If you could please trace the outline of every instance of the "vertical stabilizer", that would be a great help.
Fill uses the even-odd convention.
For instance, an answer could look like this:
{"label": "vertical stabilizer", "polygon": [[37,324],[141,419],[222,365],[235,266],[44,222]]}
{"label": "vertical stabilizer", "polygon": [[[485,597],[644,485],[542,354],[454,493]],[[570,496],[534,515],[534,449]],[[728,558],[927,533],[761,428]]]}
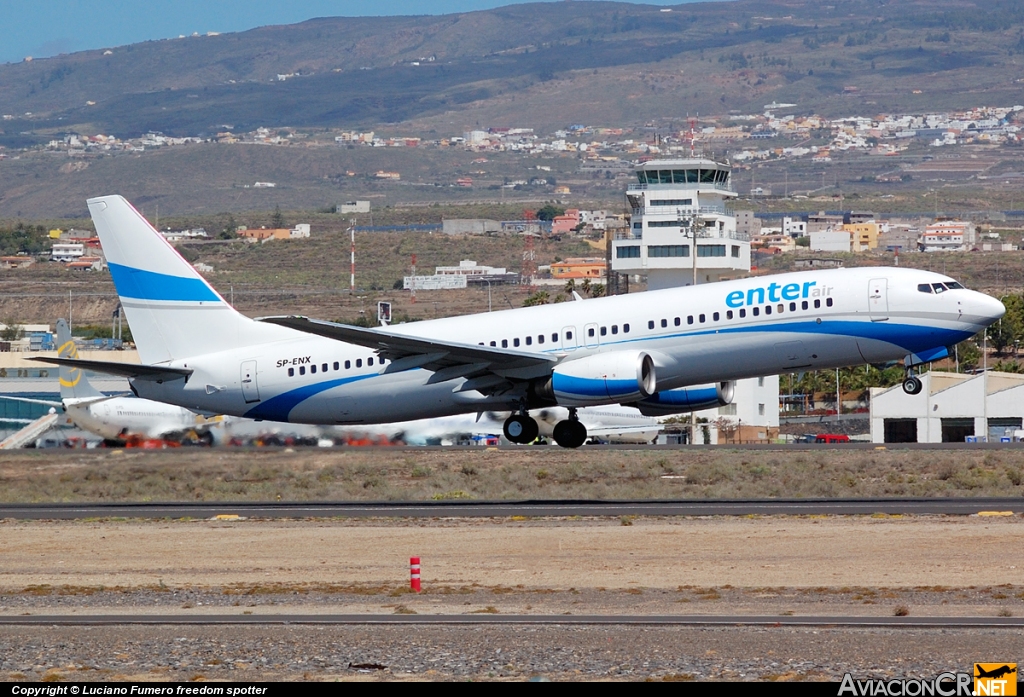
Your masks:
{"label": "vertical stabilizer", "polygon": [[295,336],[290,332],[282,332],[280,328],[253,321],[234,310],[178,252],[121,195],[88,199],[88,205],[117,291],[142,362],[146,364],[154,364]]}
{"label": "vertical stabilizer", "polygon": [[[59,371],[60,394],[62,400],[103,397],[102,393],[92,386],[82,370],[61,364]],[[63,358],[78,359],[77,348],[66,320],[60,318],[56,324],[56,335],[58,347],[58,357]]]}

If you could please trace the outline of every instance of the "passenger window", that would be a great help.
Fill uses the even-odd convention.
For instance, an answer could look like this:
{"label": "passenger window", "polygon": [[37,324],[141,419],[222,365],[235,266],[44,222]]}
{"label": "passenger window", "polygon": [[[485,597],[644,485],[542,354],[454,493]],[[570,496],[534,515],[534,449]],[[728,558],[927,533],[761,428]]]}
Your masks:
{"label": "passenger window", "polygon": [[820,299],[815,299],[814,302],[814,308],[817,309],[821,307],[821,303]]}
{"label": "passenger window", "polygon": [[519,347],[520,345],[520,340],[519,338],[515,338],[514,337],[513,342],[514,347]]}
{"label": "passenger window", "polygon": [[502,349],[503,348],[507,348],[508,346],[508,341],[507,339],[503,339],[501,342]]}
{"label": "passenger window", "polygon": [[294,368],[290,368],[292,367],[288,368],[288,375],[289,377],[293,377],[295,373]]}
{"label": "passenger window", "polygon": [[668,323],[666,319],[662,319],[660,323],[662,328],[666,328],[668,325]]}
{"label": "passenger window", "polygon": [[573,338],[573,332],[571,331],[567,331],[566,334],[566,339],[568,340],[572,340]]}
{"label": "passenger window", "polygon": [[600,326],[600,335],[603,336],[607,335],[607,327],[602,326],[601,328]]}
{"label": "passenger window", "polygon": [[588,331],[588,336],[593,337],[595,336],[595,329],[593,328],[589,328]]}
{"label": "passenger window", "polygon": [[732,320],[733,318],[733,312],[732,310],[728,310],[726,313],[726,317],[728,320]]}
{"label": "passenger window", "polygon": [[826,304],[828,307],[832,307],[833,305],[833,299],[831,298],[827,298],[826,303]]}
{"label": "passenger window", "polygon": [[718,312],[714,312],[712,317],[713,321],[719,321],[720,317],[720,313]]}
{"label": "passenger window", "polygon": [[345,369],[347,370],[351,368],[351,362],[350,360],[346,360],[344,364]]}
{"label": "passenger window", "polygon": [[612,325],[611,330],[611,332],[614,336],[618,334],[618,326],[616,325]]}
{"label": "passenger window", "polygon": [[333,364],[333,369],[334,371],[338,371],[340,369],[340,365],[339,362],[335,361]]}
{"label": "passenger window", "polygon": [[321,368],[322,372],[327,372],[328,370],[328,365],[327,363],[323,363]]}
{"label": "passenger window", "polygon": [[781,314],[782,313],[784,312],[785,306],[783,303],[779,303],[777,307],[777,312]]}
{"label": "passenger window", "polygon": [[740,309],[739,312],[739,317],[741,318],[745,318],[746,316],[746,310],[744,309]]}
{"label": "passenger window", "polygon": [[648,328],[650,329],[654,329],[655,327],[655,322],[652,320],[648,322]]}
{"label": "passenger window", "polygon": [[557,343],[558,339],[558,334],[556,333],[552,333],[551,336],[551,340],[553,343]]}
{"label": "passenger window", "polygon": [[630,327],[631,326],[627,323],[623,325],[623,333],[629,333]]}
{"label": "passenger window", "polygon": [[314,364],[310,366],[310,370],[311,374],[315,374],[317,371],[317,366]]}
{"label": "passenger window", "polygon": [[367,359],[367,365],[370,366],[374,365],[374,359],[375,358],[371,357]]}
{"label": "passenger window", "polygon": [[681,318],[679,317],[675,317],[674,320],[674,325],[678,327],[679,326],[681,325]]}
{"label": "passenger window", "polygon": [[809,307],[808,301],[804,300],[801,304],[801,308],[806,311]]}
{"label": "passenger window", "polygon": [[699,321],[700,323],[704,323],[706,318],[704,314],[700,314],[699,317]]}
{"label": "passenger window", "polygon": [[918,292],[921,292],[931,294],[932,290],[931,285],[927,283],[917,285]]}
{"label": "passenger window", "polygon": [[759,307],[755,306],[752,309],[752,315],[755,316],[759,316]]}
{"label": "passenger window", "polygon": [[693,316],[688,316],[687,319],[687,323],[688,325],[692,325],[694,323],[694,319]]}
{"label": "passenger window", "polygon": [[793,312],[797,310],[797,307],[795,302],[791,302],[790,305],[790,311]]}
{"label": "passenger window", "polygon": [[768,305],[766,305],[765,310],[765,314],[768,315],[772,314],[772,306]]}
{"label": "passenger window", "polygon": [[532,336],[527,336],[525,339],[526,346],[527,345],[532,345]]}
{"label": "passenger window", "polygon": [[305,375],[305,368],[304,366],[300,366],[299,370],[299,374],[301,375]]}
{"label": "passenger window", "polygon": [[356,366],[357,368],[361,368],[362,366],[362,359],[357,359],[356,362]]}
{"label": "passenger window", "polygon": [[538,336],[538,342],[539,344],[543,344],[545,342],[545,338],[543,334],[539,335]]}

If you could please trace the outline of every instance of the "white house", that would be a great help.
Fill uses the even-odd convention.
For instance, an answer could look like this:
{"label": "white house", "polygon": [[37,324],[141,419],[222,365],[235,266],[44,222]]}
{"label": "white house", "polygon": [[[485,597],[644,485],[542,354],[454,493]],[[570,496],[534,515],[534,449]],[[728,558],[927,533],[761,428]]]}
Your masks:
{"label": "white house", "polygon": [[975,375],[933,371],[920,375],[924,387],[918,395],[907,395],[900,385],[889,388],[871,388],[870,415],[872,441],[878,443],[923,442],[965,442],[968,438],[996,440],[1013,437],[1014,432],[1020,430],[1024,421],[1024,375],[991,371]]}

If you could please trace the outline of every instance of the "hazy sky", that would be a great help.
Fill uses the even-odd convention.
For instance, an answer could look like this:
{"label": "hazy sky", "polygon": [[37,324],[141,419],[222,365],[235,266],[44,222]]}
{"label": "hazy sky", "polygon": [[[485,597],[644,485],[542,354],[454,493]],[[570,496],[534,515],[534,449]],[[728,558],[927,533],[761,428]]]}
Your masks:
{"label": "hazy sky", "polygon": [[[181,34],[240,31],[266,25],[294,23],[317,17],[344,16],[438,14],[484,9],[517,3],[513,0],[435,0],[431,2],[408,0],[377,0],[373,2],[349,0],[9,0],[0,0],[0,25],[6,30],[0,45],[0,62],[21,61],[25,56],[44,57],[83,50],[110,47],[150,40],[176,37]],[[645,4],[672,5],[695,0],[649,0]]]}

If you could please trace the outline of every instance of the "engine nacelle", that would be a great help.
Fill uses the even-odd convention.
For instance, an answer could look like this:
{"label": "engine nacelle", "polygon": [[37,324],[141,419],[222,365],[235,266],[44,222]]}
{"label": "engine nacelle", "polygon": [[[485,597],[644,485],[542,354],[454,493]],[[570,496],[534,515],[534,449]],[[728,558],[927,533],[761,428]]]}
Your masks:
{"label": "engine nacelle", "polygon": [[727,381],[709,385],[693,386],[657,392],[644,399],[627,405],[635,407],[645,416],[663,416],[694,411],[726,405],[733,401],[735,382]]}
{"label": "engine nacelle", "polygon": [[601,405],[643,399],[655,393],[656,381],[654,362],[650,355],[642,351],[612,351],[562,363],[554,368],[550,383],[551,392],[559,405],[568,406],[582,406]]}

